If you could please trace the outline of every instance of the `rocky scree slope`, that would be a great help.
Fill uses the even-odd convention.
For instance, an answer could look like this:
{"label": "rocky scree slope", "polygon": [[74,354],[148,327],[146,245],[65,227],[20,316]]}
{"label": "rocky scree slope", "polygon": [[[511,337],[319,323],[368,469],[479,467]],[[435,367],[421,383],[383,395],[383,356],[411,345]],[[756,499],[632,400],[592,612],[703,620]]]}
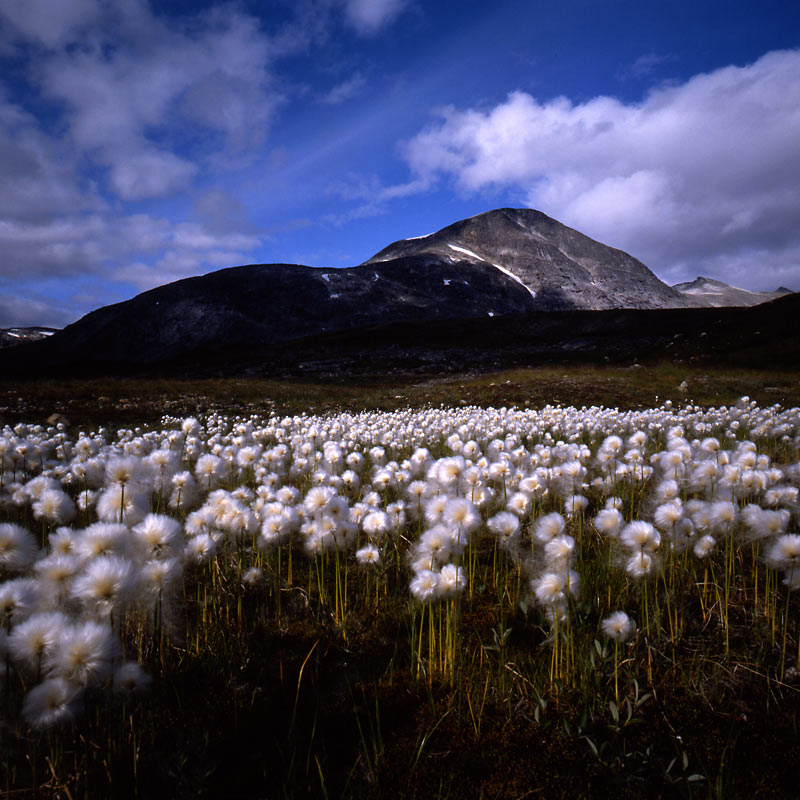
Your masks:
{"label": "rocky scree slope", "polygon": [[531,292],[533,310],[547,310],[633,308],[678,308],[694,305],[679,292],[661,281],[641,262],[624,252],[600,243],[536,210],[504,208],[459,221],[431,235],[395,242],[369,259],[365,264],[376,264],[400,257],[436,256],[444,262],[463,261],[492,267],[510,274]]}

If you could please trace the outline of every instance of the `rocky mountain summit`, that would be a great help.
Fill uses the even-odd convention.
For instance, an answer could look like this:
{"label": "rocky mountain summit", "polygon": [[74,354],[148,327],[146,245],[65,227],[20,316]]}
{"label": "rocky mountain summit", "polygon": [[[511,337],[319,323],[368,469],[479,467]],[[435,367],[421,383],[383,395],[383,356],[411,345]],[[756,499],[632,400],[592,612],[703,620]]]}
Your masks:
{"label": "rocky mountain summit", "polygon": [[773,292],[755,292],[735,287],[721,281],[700,276],[693,281],[675,284],[672,288],[676,290],[698,306],[709,307],[753,306],[770,301],[791,293],[791,290],[781,287]]}
{"label": "rocky mountain summit", "polygon": [[365,264],[376,264],[403,257],[435,257],[446,263],[466,262],[495,268],[525,286],[531,294],[531,310],[545,310],[633,308],[670,308],[691,306],[680,293],[661,281],[641,262],[624,252],[600,243],[536,210],[504,208],[492,211],[458,222],[430,235],[395,242],[369,259]]}

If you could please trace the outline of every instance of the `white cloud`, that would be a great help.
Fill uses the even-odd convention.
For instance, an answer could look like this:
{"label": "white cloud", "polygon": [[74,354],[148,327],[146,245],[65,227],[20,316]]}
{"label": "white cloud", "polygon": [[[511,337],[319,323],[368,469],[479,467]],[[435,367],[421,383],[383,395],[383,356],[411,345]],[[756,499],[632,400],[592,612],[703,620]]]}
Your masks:
{"label": "white cloud", "polygon": [[[259,236],[215,229],[199,222],[173,223],[166,219],[143,214],[120,216],[86,214],[59,217],[58,221],[40,222],[0,221],[0,252],[4,253],[0,267],[0,327],[41,324],[61,326],[101,304],[131,297],[131,286],[137,291],[143,291],[168,282],[253,261],[252,252],[262,243]],[[96,289],[92,296],[82,296],[85,292],[84,283]],[[24,289],[24,285],[38,285],[36,296]]]}
{"label": "white cloud", "polygon": [[17,221],[31,221],[42,220],[66,212],[73,213],[79,209],[97,209],[101,204],[91,186],[82,185],[78,178],[74,157],[63,142],[45,133],[33,116],[18,106],[5,100],[0,89],[0,220]]}
{"label": "white cloud", "polygon": [[0,293],[0,327],[27,327],[38,326],[61,327],[75,320],[75,316],[58,305],[40,300],[27,295]]}
{"label": "white cloud", "polygon": [[100,14],[101,6],[96,0],[35,0],[35,2],[6,2],[0,10],[0,18],[9,23],[16,34],[50,48],[56,47],[66,41],[78,30],[95,21]]}
{"label": "white cloud", "polygon": [[118,197],[124,200],[136,200],[164,196],[187,187],[198,170],[195,164],[168,152],[142,150],[125,157],[121,157],[113,163],[110,173],[110,183]]}
{"label": "white cloud", "polygon": [[512,92],[505,102],[489,109],[442,109],[439,120],[406,144],[406,157],[415,175],[423,181],[446,175],[467,192],[512,191],[523,201],[600,240],[629,251],[671,282],[706,273],[753,288],[763,288],[779,275],[800,289],[800,87],[800,50],[768,53],[752,65],[726,68],[699,75],[682,84],[655,89],[639,104],[626,104],[612,97],[598,97],[578,105],[563,97],[542,103],[524,92]]}
{"label": "white cloud", "polygon": [[345,0],[345,8],[346,18],[355,29],[363,35],[371,35],[376,33],[382,28],[393,21],[403,10],[408,0]]}
{"label": "white cloud", "polygon": [[[169,273],[161,280],[153,279],[146,288],[179,277],[185,277],[214,269],[243,263],[262,241],[255,235],[214,230],[196,222],[174,224],[165,219],[143,214],[121,216],[95,215],[64,216],[55,221],[32,223],[0,221],[0,252],[4,253],[1,275],[3,279],[64,278],[86,275],[104,275],[116,280],[126,280],[127,269],[145,262],[153,265],[151,275],[157,275],[160,264],[169,264]],[[180,262],[179,276],[171,266]]]}
{"label": "white cloud", "polygon": [[[61,10],[73,4],[47,0],[53,7],[52,19],[46,23],[8,3],[0,11],[6,29],[28,45],[39,49],[31,63],[31,80],[44,96],[63,110],[69,139],[78,153],[108,170],[107,190],[125,200],[166,195],[182,189],[206,162],[221,163],[220,153],[235,156],[261,144],[281,98],[271,79],[272,42],[255,19],[231,6],[216,7],[191,17],[175,18],[155,14],[142,0],[80,0],[72,14]],[[21,5],[39,9],[40,2]]]}
{"label": "white cloud", "polygon": [[[142,288],[250,260],[261,240],[241,214],[228,213],[198,206],[196,221],[177,222],[159,214],[131,213],[129,203],[189,191],[210,166],[242,162],[263,139],[280,97],[271,84],[272,42],[256,21],[231,4],[179,19],[157,14],[143,0],[38,0],[34,3],[0,4],[0,55],[11,58],[17,78],[26,64],[30,104],[8,100],[12,91],[21,98],[20,84],[0,88],[0,324],[62,324],[91,309],[93,302],[129,296],[131,286]],[[95,285],[94,300],[85,296],[85,280]],[[291,48],[286,36],[279,47],[284,54]],[[29,292],[32,281],[40,288]]]}

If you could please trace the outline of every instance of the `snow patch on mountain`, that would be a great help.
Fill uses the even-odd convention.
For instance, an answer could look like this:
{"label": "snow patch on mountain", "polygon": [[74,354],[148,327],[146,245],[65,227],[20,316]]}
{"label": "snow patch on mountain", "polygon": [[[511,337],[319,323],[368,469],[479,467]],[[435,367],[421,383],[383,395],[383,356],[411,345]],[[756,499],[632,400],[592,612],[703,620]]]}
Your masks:
{"label": "snow patch on mountain", "polygon": [[531,295],[534,299],[536,296],[536,292],[532,289],[523,281],[511,271],[501,265],[490,262],[492,266],[499,270],[513,279],[519,283],[526,288],[526,289]]}
{"label": "snow patch on mountain", "polygon": [[450,243],[448,243],[448,247],[455,251],[466,255],[484,263],[488,263],[508,276],[524,287],[531,295],[534,299],[537,293],[532,289],[521,279],[515,274],[507,268],[495,263],[487,261],[469,249]]}
{"label": "snow patch on mountain", "polygon": [[473,252],[463,247],[449,243],[448,242],[448,247],[457,252],[462,253],[479,261],[485,262],[485,260]]}

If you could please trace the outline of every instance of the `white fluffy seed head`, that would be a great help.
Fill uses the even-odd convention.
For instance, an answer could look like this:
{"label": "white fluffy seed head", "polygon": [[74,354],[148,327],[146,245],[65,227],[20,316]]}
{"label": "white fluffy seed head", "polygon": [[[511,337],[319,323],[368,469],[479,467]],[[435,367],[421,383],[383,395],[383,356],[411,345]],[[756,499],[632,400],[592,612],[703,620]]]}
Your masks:
{"label": "white fluffy seed head", "polygon": [[566,523],[562,515],[556,512],[553,512],[538,519],[534,528],[534,538],[539,542],[543,544],[559,535],[564,531]]}
{"label": "white fluffy seed head", "polygon": [[610,538],[615,538],[618,536],[624,520],[620,511],[615,508],[606,508],[601,510],[593,520],[595,527],[601,534]]}
{"label": "white fluffy seed head", "polygon": [[625,642],[635,631],[636,627],[634,621],[623,611],[618,611],[613,613],[603,620],[601,624],[601,628],[605,636],[617,642]]}
{"label": "white fluffy seed head", "polygon": [[428,603],[435,599],[437,595],[439,577],[438,573],[428,569],[423,569],[417,573],[411,581],[410,590],[415,599],[422,603]]}
{"label": "white fluffy seed head", "polygon": [[693,546],[693,552],[696,557],[700,559],[705,559],[711,554],[716,546],[716,541],[713,536],[706,534],[698,539]]}
{"label": "white fluffy seed head", "polygon": [[1,523],[0,528],[0,567],[12,572],[24,570],[32,564],[38,551],[38,545],[34,536],[24,528],[14,523]]}
{"label": "white fluffy seed head", "polygon": [[638,520],[632,522],[625,526],[620,535],[620,540],[628,547],[633,550],[635,549],[652,552],[658,549],[661,539],[660,535],[653,525],[645,521]]}
{"label": "white fluffy seed head", "polygon": [[626,572],[637,581],[648,576],[652,573],[655,563],[652,557],[647,553],[642,551],[637,553],[630,557],[626,563]]}
{"label": "white fluffy seed head", "polygon": [[789,570],[796,569],[800,570],[800,534],[784,534],[777,537],[774,542],[770,545],[764,558],[765,562],[774,569],[784,569]]}
{"label": "white fluffy seed head", "polygon": [[47,680],[32,689],[25,698],[22,711],[23,716],[32,728],[39,730],[51,728],[71,722],[75,717],[80,689],[61,677],[55,677]]}
{"label": "white fluffy seed head", "polygon": [[445,565],[441,568],[437,585],[437,594],[440,598],[447,599],[454,597],[463,591],[466,585],[466,578],[462,567],[451,563]]}

